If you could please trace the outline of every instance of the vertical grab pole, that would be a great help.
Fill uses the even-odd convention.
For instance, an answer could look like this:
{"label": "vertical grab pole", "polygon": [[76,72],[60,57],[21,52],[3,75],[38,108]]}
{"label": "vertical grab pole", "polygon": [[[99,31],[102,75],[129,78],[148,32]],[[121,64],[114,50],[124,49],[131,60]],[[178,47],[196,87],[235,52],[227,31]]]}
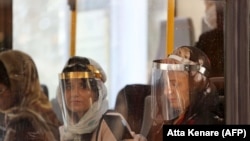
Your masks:
{"label": "vertical grab pole", "polygon": [[167,29],[166,27],[167,32],[166,30],[167,35],[166,38],[167,36],[166,42],[167,40],[166,52],[167,50],[166,54],[167,56],[171,53],[173,52],[174,44],[174,21],[175,5],[175,0],[168,0],[168,11],[167,16],[168,14],[167,19]]}
{"label": "vertical grab pole", "polygon": [[69,6],[70,4],[71,16],[71,22],[70,37],[70,56],[74,56],[75,55],[76,41],[76,35],[77,19],[77,0],[68,0]]}

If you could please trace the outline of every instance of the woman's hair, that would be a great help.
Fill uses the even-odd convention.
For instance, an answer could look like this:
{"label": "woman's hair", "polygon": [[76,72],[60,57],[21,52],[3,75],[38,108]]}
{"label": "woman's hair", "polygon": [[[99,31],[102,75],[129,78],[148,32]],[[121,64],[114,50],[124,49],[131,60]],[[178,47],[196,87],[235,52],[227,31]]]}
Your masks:
{"label": "woman's hair", "polygon": [[47,125],[46,122],[41,116],[30,109],[26,108],[20,108],[18,109],[14,109],[10,112],[8,114],[7,119],[7,123],[6,134],[4,140],[5,141],[56,141],[54,136],[50,129]]}

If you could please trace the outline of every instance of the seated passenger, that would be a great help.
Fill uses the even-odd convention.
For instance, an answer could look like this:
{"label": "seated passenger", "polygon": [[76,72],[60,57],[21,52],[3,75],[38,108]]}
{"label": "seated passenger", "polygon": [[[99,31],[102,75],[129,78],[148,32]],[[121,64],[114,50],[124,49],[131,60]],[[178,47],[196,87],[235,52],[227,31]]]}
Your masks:
{"label": "seated passenger", "polygon": [[202,51],[195,47],[183,46],[176,49],[170,56],[165,59],[159,60],[154,60],[153,64],[151,101],[152,103],[152,114],[153,124],[150,131],[148,136],[148,140],[153,141],[159,141],[163,139],[162,132],[162,128],[164,124],[178,125],[181,124],[187,124],[191,125],[196,124],[222,124],[222,120],[217,114],[217,105],[219,99],[214,86],[210,82],[208,78],[210,69],[210,62],[207,57]]}
{"label": "seated passenger", "polygon": [[204,19],[206,24],[212,29],[201,34],[198,41],[196,42],[195,47],[196,47],[203,51],[209,58],[211,62],[211,65],[212,69],[209,76],[212,77],[224,77],[224,23],[224,19],[225,1],[223,1],[205,0],[205,4],[206,10]]}
{"label": "seated passenger", "polygon": [[[23,52],[16,50],[8,50],[0,53],[0,110],[6,114],[5,117],[9,118],[9,116],[12,116],[14,109],[27,109],[31,110],[42,117],[44,121],[49,127],[49,131],[53,133],[54,138],[59,139],[59,131],[58,129],[61,124],[57,118],[51,107],[51,105],[48,99],[41,89],[40,85],[39,78],[36,66],[32,58],[27,54]],[[24,129],[27,124],[21,122],[20,124]],[[7,121],[6,119],[0,121],[1,122]],[[4,126],[9,125],[8,121]],[[15,112],[16,115],[19,112]],[[10,129],[12,128],[7,128]]]}
{"label": "seated passenger", "polygon": [[43,92],[46,96],[49,100],[49,93],[47,85],[43,84],[41,84],[41,88]]}
{"label": "seated passenger", "polygon": [[146,138],[129,130],[129,126],[124,125],[122,124],[126,122],[121,115],[116,112],[108,112],[108,103],[106,98],[107,94],[106,88],[104,84],[106,81],[106,76],[103,70],[99,64],[89,58],[74,56],[69,59],[66,65],[63,69],[60,75],[60,81],[59,85],[61,89],[61,92],[58,100],[63,113],[64,125],[60,127],[61,141],[72,141],[76,140],[83,141],[101,141],[134,140],[138,140],[142,141],[147,139]]}

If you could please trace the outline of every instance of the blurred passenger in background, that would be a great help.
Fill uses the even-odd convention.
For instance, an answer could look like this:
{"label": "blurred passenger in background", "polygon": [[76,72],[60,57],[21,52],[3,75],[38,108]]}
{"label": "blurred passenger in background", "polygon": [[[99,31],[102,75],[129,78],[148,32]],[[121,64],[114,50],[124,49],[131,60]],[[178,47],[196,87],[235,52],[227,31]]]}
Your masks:
{"label": "blurred passenger in background", "polygon": [[[5,139],[9,141],[11,135],[11,141],[19,141],[22,139],[19,135],[20,132],[24,133],[24,131],[28,131],[23,135],[27,136],[24,138],[29,138],[35,141],[39,140],[40,141],[59,140],[59,131],[58,129],[61,124],[53,111],[50,103],[46,95],[42,91],[36,66],[32,58],[27,54],[23,52],[16,50],[8,50],[0,53],[0,110],[4,112],[5,116],[5,120],[0,122],[6,121],[5,126],[7,129]],[[30,129],[26,130],[26,126],[31,125],[35,125],[31,122],[37,122],[40,124],[45,125],[43,126],[34,126]],[[52,137],[46,137],[43,131],[45,126],[49,128],[45,130],[47,130]],[[23,115],[23,111],[31,111],[24,114]],[[40,119],[38,120],[29,120],[31,119]],[[29,113],[34,113],[30,116]]]}
{"label": "blurred passenger in background", "polygon": [[223,77],[224,75],[224,9],[225,1],[223,0],[218,1],[212,0],[205,0],[205,8],[206,6],[204,20],[210,29],[210,30],[207,31],[200,35],[199,39],[195,46],[205,52],[209,58],[211,62],[211,67],[212,69],[210,73],[210,77]]}
{"label": "blurred passenger in background", "polygon": [[195,47],[183,46],[176,49],[168,58],[160,60],[154,60],[152,78],[151,107],[153,123],[150,131],[148,135],[148,140],[153,141],[159,141],[163,140],[162,129],[163,125],[175,125],[186,124],[190,125],[199,124],[223,124],[223,119],[220,118],[219,113],[218,103],[219,99],[214,86],[208,79],[210,70],[210,62],[208,58],[202,51]]}
{"label": "blurred passenger in background", "polygon": [[41,88],[43,92],[47,97],[49,100],[49,92],[48,88],[45,84],[41,84]]}

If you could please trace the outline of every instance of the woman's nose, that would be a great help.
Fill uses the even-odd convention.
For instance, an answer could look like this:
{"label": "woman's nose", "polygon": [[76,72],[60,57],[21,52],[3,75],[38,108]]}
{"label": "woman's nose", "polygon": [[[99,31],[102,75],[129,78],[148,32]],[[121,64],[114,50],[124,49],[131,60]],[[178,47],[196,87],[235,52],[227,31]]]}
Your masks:
{"label": "woman's nose", "polygon": [[72,96],[79,96],[80,94],[80,89],[76,87],[73,87],[71,90],[71,91]]}
{"label": "woman's nose", "polygon": [[174,87],[170,85],[166,85],[165,88],[165,92],[164,90],[165,94],[169,95],[173,94],[174,88]]}

